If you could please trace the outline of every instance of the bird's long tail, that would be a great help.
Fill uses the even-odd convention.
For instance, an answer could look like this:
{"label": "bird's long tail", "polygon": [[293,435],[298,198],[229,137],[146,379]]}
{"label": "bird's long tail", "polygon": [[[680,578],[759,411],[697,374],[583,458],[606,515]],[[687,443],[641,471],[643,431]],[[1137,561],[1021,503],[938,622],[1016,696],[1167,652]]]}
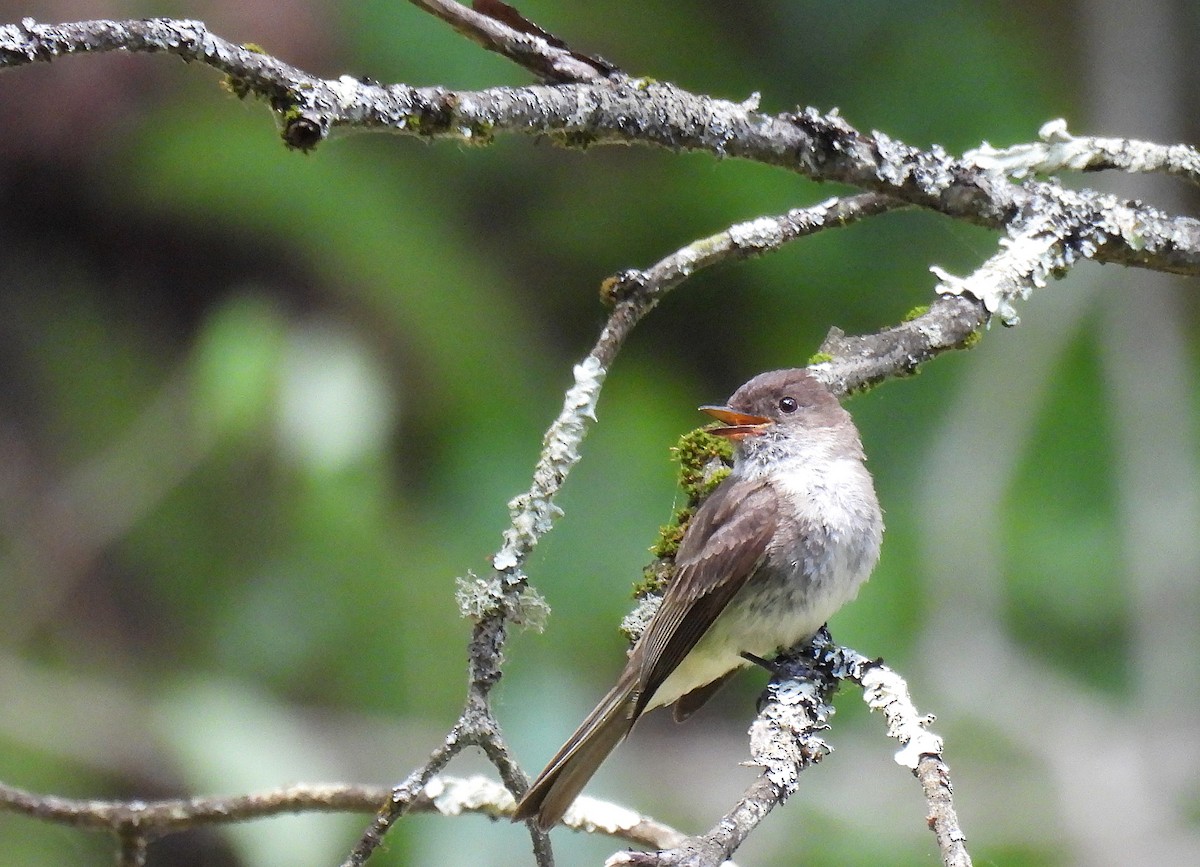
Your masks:
{"label": "bird's long tail", "polygon": [[515,809],[514,820],[536,819],[537,826],[546,831],[559,822],[568,808],[605,759],[629,732],[641,710],[638,706],[635,677],[628,669],[618,682],[581,724],[537,778]]}

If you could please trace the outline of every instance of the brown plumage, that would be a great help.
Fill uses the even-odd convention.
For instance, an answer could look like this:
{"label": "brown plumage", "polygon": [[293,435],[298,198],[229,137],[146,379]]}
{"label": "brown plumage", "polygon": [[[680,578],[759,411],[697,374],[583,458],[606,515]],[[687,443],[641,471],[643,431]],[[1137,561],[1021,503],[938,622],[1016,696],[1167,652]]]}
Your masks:
{"label": "brown plumage", "polygon": [[882,520],[855,426],[833,396],[804,370],[783,370],[760,375],[736,391],[725,407],[703,407],[730,425],[713,431],[737,441],[734,470],[697,510],[676,554],[676,571],[661,604],[632,651],[618,681],[550,761],[518,805],[514,819],[534,819],[545,830],[557,823],[591,776],[646,710],[674,703],[676,719],[684,719],[704,703],[730,674],[747,664],[742,652],[765,657],[812,635],[868,576],[878,556]]}

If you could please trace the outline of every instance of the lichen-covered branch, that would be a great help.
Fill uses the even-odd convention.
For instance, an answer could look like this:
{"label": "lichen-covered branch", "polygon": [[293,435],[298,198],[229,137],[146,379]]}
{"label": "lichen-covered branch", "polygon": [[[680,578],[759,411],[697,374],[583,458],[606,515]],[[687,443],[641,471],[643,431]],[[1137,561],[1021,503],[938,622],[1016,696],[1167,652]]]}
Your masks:
{"label": "lichen-covered branch", "polygon": [[799,238],[827,229],[839,227],[904,206],[904,202],[876,194],[867,193],[828,200],[813,206],[793,209],[782,215],[766,216],[734,225],[714,235],[692,242],[643,271],[625,271],[604,282],[601,296],[609,303],[616,303],[633,291],[643,292],[654,303],[666,293],[703,268],[765,254]]}
{"label": "lichen-covered branch", "polygon": [[170,53],[191,61],[197,61],[233,75],[251,91],[270,98],[286,96],[299,84],[313,80],[311,76],[265,53],[257,47],[234,44],[210,33],[203,22],[183,19],[96,20],[55,24],[40,23],[30,17],[17,24],[0,25],[0,69],[52,61],[69,55],[118,51],[148,53]]}
{"label": "lichen-covered branch", "polygon": [[173,53],[228,72],[234,92],[266,96],[280,119],[287,144],[310,149],[334,131],[386,129],[402,134],[483,144],[500,132],[549,136],[563,145],[578,147],[609,143],[654,145],[751,160],[822,180],[838,181],[1002,231],[1038,215],[1064,223],[1061,236],[1077,238],[1092,259],[1185,274],[1200,274],[1200,222],[1135,203],[1123,203],[1091,191],[1070,191],[1053,181],[1013,183],[1005,173],[953,158],[937,145],[923,152],[878,132],[863,134],[836,114],[810,109],[771,116],[758,111],[756,98],[741,104],[694,94],[676,86],[614,73],[601,80],[473,91],[376,84],[349,76],[324,81],[259,52],[212,35],[200,22],[159,19],[140,21],[91,21],[47,26],[26,18],[21,24],[0,26],[0,68],[43,62],[74,53],[118,50]]}
{"label": "lichen-covered branch", "polygon": [[787,799],[798,788],[800,773],[830,754],[822,735],[833,712],[830,702],[840,680],[858,684],[870,709],[884,712],[888,736],[901,742],[895,761],[911,770],[921,783],[929,808],[928,822],[935,834],[945,867],[970,867],[971,861],[953,804],[949,769],[942,760],[943,740],[928,729],[934,718],[920,714],[912,703],[904,680],[881,662],[834,643],[824,628],[809,642],[781,655],[774,665],[774,676],[760,700],[760,712],[750,729],[751,755],[763,772],[729,813],[708,833],[656,852],[621,852],[609,859],[606,865],[637,865],[641,867],[720,867],[774,807]]}
{"label": "lichen-covered branch", "polygon": [[1191,146],[1180,144],[1169,146],[1139,140],[1098,137],[1078,137],[1070,134],[1065,119],[1055,119],[1044,124],[1038,131],[1040,141],[998,149],[986,143],[964,154],[964,161],[986,170],[999,171],[1013,178],[1020,179],[1036,174],[1051,175],[1065,170],[1086,172],[1113,169],[1134,173],[1164,173],[1178,176],[1200,184],[1200,151]]}
{"label": "lichen-covered branch", "polygon": [[1025,231],[1017,236],[999,239],[1000,251],[967,278],[957,278],[938,266],[932,266],[931,270],[940,282],[936,289],[943,295],[968,296],[979,300],[989,315],[998,315],[1006,325],[1020,324],[1013,301],[1026,299],[1033,289],[1044,287],[1053,274],[1065,271],[1073,261],[1071,257],[1058,253],[1068,249],[1061,239],[1049,231],[1034,230]]}
{"label": "lichen-covered branch", "polygon": [[988,314],[982,303],[972,297],[944,296],[904,322],[867,335],[847,335],[838,328],[832,328],[809,367],[835,394],[845,395],[868,388],[887,379],[916,373],[923,363],[950,350],[968,348],[979,339],[980,330],[988,323]]}
{"label": "lichen-covered branch", "polygon": [[750,728],[751,763],[762,768],[760,776],[747,790],[739,801],[707,834],[685,840],[669,849],[652,852],[625,852],[612,856],[605,865],[637,865],[641,867],[717,867],[725,863],[768,814],[798,789],[800,773],[832,752],[822,736],[833,713],[831,701],[838,683],[833,667],[841,662],[827,633],[824,629],[816,639],[781,655],[773,664],[774,676],[760,699],[760,712]]}
{"label": "lichen-covered branch", "polygon": [[942,759],[943,740],[928,730],[935,717],[920,714],[911,700],[906,683],[898,674],[877,660],[872,660],[848,648],[832,648],[835,675],[857,683],[862,687],[864,699],[872,710],[881,710],[885,716],[888,736],[900,742],[901,748],[895,755],[895,762],[910,769],[920,782],[929,808],[928,823],[936,838],[945,867],[970,867],[972,862],[966,847],[966,837],[959,823],[953,802],[949,769]]}
{"label": "lichen-covered branch", "polygon": [[[383,786],[343,784],[300,784],[248,795],[139,802],[72,799],[40,794],[0,783],[0,803],[6,811],[71,827],[108,832],[131,841],[130,847],[144,849],[145,843],[175,831],[245,821],[298,812],[371,812],[391,796],[393,790]],[[497,819],[510,816],[515,802],[507,787],[483,776],[461,778],[434,774],[416,792],[409,810],[414,813],[435,813],[448,816],[470,813]],[[593,833],[602,833],[637,845],[665,847],[684,838],[682,834],[670,826],[588,797],[565,825]]]}

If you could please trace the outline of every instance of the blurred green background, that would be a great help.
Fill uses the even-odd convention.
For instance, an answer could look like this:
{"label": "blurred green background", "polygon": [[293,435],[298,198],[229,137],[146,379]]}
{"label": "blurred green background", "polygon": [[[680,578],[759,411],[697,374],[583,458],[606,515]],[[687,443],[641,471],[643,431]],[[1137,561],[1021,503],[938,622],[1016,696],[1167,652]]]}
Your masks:
{"label": "blurred green background", "polygon": [[[222,92],[217,73],[167,56],[75,58],[0,74],[0,780],[43,792],[105,799],[241,793],[299,781],[397,782],[438,744],[464,698],[466,624],[455,613],[454,577],[485,570],[571,374],[604,320],[596,288],[613,270],[647,265],[700,235],[841,192],[758,166],[632,147],[566,152],[547,142],[504,135],[486,150],[379,135],[342,137],[307,156],[284,151],[265,107]],[[864,593],[831,624],[836,638],[898,667],[946,740],[961,815],[977,864],[1185,864],[1200,854],[1200,450],[1196,283],[1087,265],[1022,306],[1023,325],[853,401],[890,524],[882,563]],[[1043,121],[1066,116],[1073,132],[1194,142],[1198,68],[1184,56],[1200,32],[1194,4],[1102,2],[547,2],[519,4],[532,20],[629,71],[738,101],[759,90],[765,111],[837,106],[856,127],[954,150],[1032,140]],[[911,211],[800,242],[771,257],[702,274],[678,290],[639,329],[611,373],[583,459],[560,497],[565,516],[529,562],[529,576],[555,609],[545,633],[515,635],[496,702],[507,736],[534,773],[612,680],[623,658],[616,625],[676,495],[669,446],[701,420],[694,411],[764,369],[802,364],[833,324],[853,333],[880,329],[931,297],[931,263],[965,275],[995,250],[993,234]],[[186,15],[318,74],[469,88],[527,83],[524,73],[402,1],[194,3],[0,2],[0,21]],[[738,853],[742,865],[939,863],[919,790],[856,695],[844,691],[829,739],[837,750]],[[588,788],[695,831],[707,829],[749,782],[744,734],[762,678],[749,673],[684,728],[652,714]],[[153,865],[338,864],[367,817],[302,816],[168,838],[151,847]],[[479,817],[405,819],[372,865],[501,865],[530,863],[525,830]],[[5,865],[111,864],[108,839],[0,814]],[[1180,185],[1088,176],[1085,181],[1186,213],[1196,202]],[[558,830],[560,864],[597,864],[619,845]],[[488,770],[466,755],[449,773]]]}

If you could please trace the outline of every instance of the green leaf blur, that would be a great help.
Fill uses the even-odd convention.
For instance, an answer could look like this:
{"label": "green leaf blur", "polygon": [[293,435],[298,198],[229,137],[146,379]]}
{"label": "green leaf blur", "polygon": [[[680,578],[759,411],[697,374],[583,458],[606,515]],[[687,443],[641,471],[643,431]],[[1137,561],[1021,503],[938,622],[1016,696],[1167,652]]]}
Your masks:
{"label": "green leaf blur", "polygon": [[[65,797],[132,798],[242,793],[304,780],[397,783],[438,745],[463,703],[468,629],[453,603],[455,577],[488,571],[513,495],[525,491],[543,434],[604,318],[597,287],[615,270],[645,266],[701,235],[843,192],[760,166],[634,147],[567,151],[544,141],[503,135],[485,149],[381,135],[340,137],[305,155],[284,151],[266,106],[221,91],[217,73],[168,58],[92,56],[1,74],[0,295],[0,517],[0,780]],[[990,706],[1013,670],[992,668],[984,638],[1000,633],[1046,678],[1044,728],[1086,699],[1123,713],[1137,702],[1140,665],[1125,641],[1154,645],[1138,605],[1195,616],[1196,594],[1138,595],[1128,533],[1130,407],[1112,392],[1120,361],[1105,351],[1118,305],[1137,295],[1142,273],[1119,273],[1128,295],[1093,289],[1094,267],[1034,298],[1015,332],[993,327],[980,347],[852,400],[888,517],[883,560],[871,583],[831,624],[836,638],[899,668],[948,741],[959,806],[977,863],[1021,867],[1090,862],[1077,819],[1089,809]],[[876,331],[931,300],[930,264],[967,274],[993,252],[994,234],[931,214],[902,212],[802,241],[772,256],[698,275],[643,323],[611,372],[583,458],[559,500],[566,514],[529,561],[530,578],[554,609],[545,633],[513,635],[496,703],[507,734],[527,772],[535,772],[620,670],[624,648],[616,626],[677,498],[669,447],[702,420],[695,412],[761,370],[804,364],[829,328]],[[1073,17],[1049,4],[988,2],[530,3],[520,12],[578,47],[640,74],[737,101],[759,91],[764,111],[836,107],[856,127],[953,150],[1033,140],[1043,121],[1066,115],[1074,132],[1156,137],[1135,118],[1117,130],[1089,128],[1084,95],[1091,71]],[[251,41],[316,74],[467,88],[528,84],[527,75],[407,3],[167,4],[231,40]],[[828,737],[837,749],[737,857],[743,864],[937,864],[918,785],[891,760],[894,747],[848,689]],[[748,783],[743,739],[762,676],[748,672],[687,727],[648,718],[588,788],[697,832],[709,828]],[[150,864],[338,864],[368,817],[301,816],[188,835],[152,845]],[[524,830],[469,817],[420,817],[399,823],[372,864],[502,865],[532,862]],[[0,814],[6,865],[110,864],[108,840]],[[1186,364],[1145,384],[1190,422],[1178,450],[1193,461],[1172,477],[1186,494],[1198,456],[1195,287],[1172,315]],[[60,4],[0,2],[0,18],[168,14],[153,3],[65,13]],[[560,863],[599,863],[620,845],[556,831]],[[980,642],[943,658],[947,608],[975,625]],[[1194,700],[1160,691],[1159,717],[1194,721]],[[470,755],[448,773],[492,772]],[[1200,586],[1185,558],[1174,586]]]}

